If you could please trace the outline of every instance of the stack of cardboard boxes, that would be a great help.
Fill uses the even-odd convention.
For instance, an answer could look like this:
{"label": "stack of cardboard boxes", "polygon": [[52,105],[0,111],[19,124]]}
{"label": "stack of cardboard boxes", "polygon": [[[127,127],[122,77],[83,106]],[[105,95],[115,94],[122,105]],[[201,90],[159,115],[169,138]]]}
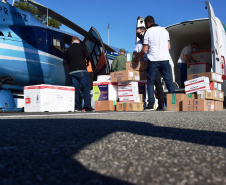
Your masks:
{"label": "stack of cardboard boxes", "polygon": [[93,83],[93,101],[95,101],[95,110],[98,111],[115,111],[115,107],[118,96],[118,84],[115,82],[111,82],[110,79],[110,75],[99,75],[96,82],[95,80]]}
{"label": "stack of cardboard boxes", "polygon": [[112,72],[110,75],[110,80],[108,81],[105,80],[100,82],[101,81],[93,82],[93,93],[95,104],[95,110],[98,111],[143,111],[144,103],[146,99],[146,85],[147,87],[146,76],[147,76],[146,71],[147,64],[144,60],[134,64],[130,61],[126,63],[126,70],[124,71]]}
{"label": "stack of cardboard boxes", "polygon": [[192,63],[190,63],[190,67],[187,69],[187,73],[188,75],[193,74],[208,72],[210,72],[212,64],[212,55],[211,50],[202,50],[204,51],[200,51],[192,52],[192,56],[196,62]]}
{"label": "stack of cardboard boxes", "polygon": [[187,80],[185,83],[185,93],[187,94],[167,94],[167,110],[170,111],[223,111],[224,92],[222,92],[221,84],[222,80],[221,75],[216,73],[211,72],[208,72],[204,73],[200,73],[188,75]]}

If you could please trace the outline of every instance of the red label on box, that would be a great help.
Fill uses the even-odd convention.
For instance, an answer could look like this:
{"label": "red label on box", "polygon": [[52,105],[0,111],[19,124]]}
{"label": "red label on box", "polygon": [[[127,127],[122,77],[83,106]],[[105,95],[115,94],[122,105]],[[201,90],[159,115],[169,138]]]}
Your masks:
{"label": "red label on box", "polygon": [[211,90],[215,89],[214,88],[214,83],[212,82],[209,83],[210,89]]}
{"label": "red label on box", "polygon": [[25,98],[25,104],[30,104],[31,102],[31,98],[29,97],[30,98]]}

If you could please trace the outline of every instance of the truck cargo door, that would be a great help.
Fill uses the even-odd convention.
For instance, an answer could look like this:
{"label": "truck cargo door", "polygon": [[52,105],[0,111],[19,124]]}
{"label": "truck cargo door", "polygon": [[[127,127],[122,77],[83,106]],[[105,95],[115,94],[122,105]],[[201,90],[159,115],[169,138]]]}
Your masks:
{"label": "truck cargo door", "polygon": [[216,18],[212,7],[210,3],[207,1],[205,1],[205,2],[207,6],[209,18],[210,29],[211,35],[211,43],[212,61],[212,71],[217,73],[222,74],[221,59],[220,47],[219,34]]}
{"label": "truck cargo door", "polygon": [[95,28],[91,27],[90,31],[89,32],[85,38],[83,42],[87,47],[90,53],[92,60],[91,62],[93,71],[94,73],[94,77],[98,75],[102,75],[109,74],[110,72],[109,64],[105,50],[104,45],[100,36]]}

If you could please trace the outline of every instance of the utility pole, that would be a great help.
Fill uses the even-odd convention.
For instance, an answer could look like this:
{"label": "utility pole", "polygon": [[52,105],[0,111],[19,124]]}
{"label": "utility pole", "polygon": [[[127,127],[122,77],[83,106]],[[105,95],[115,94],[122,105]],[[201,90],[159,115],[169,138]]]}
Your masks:
{"label": "utility pole", "polygon": [[111,28],[109,23],[107,28],[108,30],[108,46],[109,44],[109,31]]}

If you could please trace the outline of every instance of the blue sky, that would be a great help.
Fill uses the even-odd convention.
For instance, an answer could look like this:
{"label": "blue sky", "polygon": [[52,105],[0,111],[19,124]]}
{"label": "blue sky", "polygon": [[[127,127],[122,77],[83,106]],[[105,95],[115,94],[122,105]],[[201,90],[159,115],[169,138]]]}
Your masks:
{"label": "blue sky", "polygon": [[[124,48],[128,51],[132,52],[135,45],[135,41],[136,21],[138,16],[147,17],[145,16],[152,15],[155,19],[156,23],[165,27],[177,23],[189,20],[204,18],[208,18],[208,12],[205,8],[205,0],[145,0],[141,1],[135,0],[116,0],[112,1],[98,0],[67,0],[63,1],[57,0],[34,0],[37,2],[49,8],[62,15],[86,30],[88,32],[91,26],[97,29],[103,40],[107,45],[108,41],[108,32],[107,27],[109,23],[111,27],[109,34],[109,45],[120,48]],[[209,0],[214,10],[215,14],[222,22],[226,23],[226,0]],[[62,25],[61,29],[72,33],[76,33],[63,26]],[[13,2],[13,0],[8,0],[9,4]]]}

